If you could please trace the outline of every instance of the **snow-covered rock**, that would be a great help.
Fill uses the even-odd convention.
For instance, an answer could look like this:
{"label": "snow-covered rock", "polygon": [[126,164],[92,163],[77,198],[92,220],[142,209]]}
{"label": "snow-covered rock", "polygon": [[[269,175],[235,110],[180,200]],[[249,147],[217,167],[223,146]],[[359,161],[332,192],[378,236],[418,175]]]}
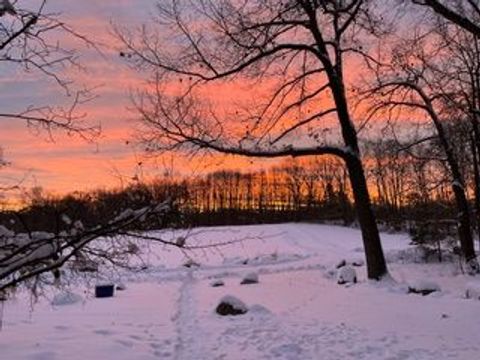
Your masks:
{"label": "snow-covered rock", "polygon": [[352,266],[357,267],[361,267],[365,265],[365,264],[364,260],[360,259],[358,259],[351,262],[351,264]]}
{"label": "snow-covered rock", "polygon": [[348,265],[350,265],[354,267],[360,267],[364,265],[364,261],[362,259],[350,260],[348,261],[344,259],[340,260],[335,266],[336,269],[339,269]]}
{"label": "snow-covered rock", "polygon": [[257,284],[259,281],[258,273],[252,272],[244,276],[240,284],[243,285],[253,284]]}
{"label": "snow-covered rock", "polygon": [[271,314],[271,311],[263,305],[256,304],[251,306],[250,305],[249,312],[251,314],[266,315]]}
{"label": "snow-covered rock", "polygon": [[72,305],[83,301],[83,297],[79,295],[69,291],[68,291],[56,294],[50,303],[54,306],[59,306]]}
{"label": "snow-covered rock", "polygon": [[240,315],[244,314],[248,312],[248,308],[244,302],[237,298],[231,295],[227,295],[222,298],[216,308],[216,313],[223,316],[232,315]]}
{"label": "snow-covered rock", "polygon": [[356,283],[357,281],[357,275],[355,269],[352,267],[347,265],[342,267],[338,269],[337,274],[337,283],[342,285],[345,284],[349,284]]}
{"label": "snow-covered rock", "polygon": [[413,282],[409,283],[408,288],[410,293],[420,294],[424,296],[441,290],[440,286],[436,283],[432,281],[423,279],[420,279]]}
{"label": "snow-covered rock", "polygon": [[213,287],[221,287],[225,285],[224,281],[221,279],[216,279],[212,281],[211,280],[210,286]]}
{"label": "snow-covered rock", "polygon": [[466,286],[465,295],[467,299],[473,299],[480,300],[480,282],[470,282],[466,284]]}
{"label": "snow-covered rock", "polygon": [[200,264],[195,261],[192,259],[188,259],[183,265],[184,267],[189,268],[196,268],[200,267]]}
{"label": "snow-covered rock", "polygon": [[124,291],[128,288],[127,287],[124,283],[120,283],[116,284],[115,290],[120,291]]}

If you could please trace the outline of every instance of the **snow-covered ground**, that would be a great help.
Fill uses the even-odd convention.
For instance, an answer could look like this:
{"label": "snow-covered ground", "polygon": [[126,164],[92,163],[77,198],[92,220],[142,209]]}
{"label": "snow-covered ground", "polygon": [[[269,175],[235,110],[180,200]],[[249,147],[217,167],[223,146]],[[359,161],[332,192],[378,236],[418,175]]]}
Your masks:
{"label": "snow-covered ground", "polygon": [[[204,249],[187,256],[177,249],[152,249],[151,266],[143,273],[121,275],[127,290],[117,291],[114,298],[94,299],[91,292],[84,293],[80,288],[70,289],[84,298],[79,302],[78,296],[52,293],[51,299],[43,299],[32,308],[22,296],[5,304],[2,330],[0,334],[0,359],[10,360],[21,359],[180,359],[336,359],[477,359],[480,355],[480,300],[465,299],[465,289],[480,289],[476,280],[460,273],[457,263],[424,264],[417,261],[420,255],[411,247],[407,235],[381,234],[393,280],[373,283],[366,280],[365,266],[355,266],[357,284],[338,285],[334,267],[343,260],[348,264],[362,265],[363,253],[360,232],[355,229],[309,224],[283,224],[205,229],[187,239],[187,244],[194,245],[234,241],[229,245]],[[222,317],[215,313],[216,306],[227,294],[239,299],[251,309],[244,315]],[[441,291],[425,296],[407,293],[409,284],[439,286]],[[239,285],[243,278],[258,274],[259,284]],[[200,266],[183,267],[187,260]]]}

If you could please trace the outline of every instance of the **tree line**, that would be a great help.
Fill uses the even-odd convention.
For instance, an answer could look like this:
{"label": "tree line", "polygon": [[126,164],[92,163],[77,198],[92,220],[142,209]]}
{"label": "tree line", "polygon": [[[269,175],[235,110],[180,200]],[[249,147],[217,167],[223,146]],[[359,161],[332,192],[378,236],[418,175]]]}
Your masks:
{"label": "tree line", "polygon": [[[263,223],[294,221],[336,222],[348,225],[356,221],[353,197],[347,169],[343,163],[334,157],[292,158],[266,169],[245,172],[232,170],[221,170],[194,177],[172,177],[162,178],[146,183],[135,182],[123,189],[99,190],[86,193],[75,193],[62,197],[49,196],[37,191],[31,191],[23,210],[16,212],[3,212],[2,223],[10,223],[16,231],[35,230],[58,232],[68,226],[61,218],[65,215],[90,227],[100,225],[103,219],[116,215],[129,208],[138,208],[171,200],[175,210],[167,220],[136,224],[137,230],[158,229],[168,225],[182,227]],[[450,185],[448,168],[442,158],[432,156],[440,151],[437,139],[422,143],[413,153],[402,144],[392,139],[381,139],[362,141],[362,148],[365,158],[366,179],[371,193],[373,206],[377,219],[387,230],[408,230],[417,223],[447,221],[456,222],[455,198]],[[475,206],[478,200],[474,172],[474,155],[469,152],[472,148],[468,142],[457,142],[455,152],[462,155],[462,169],[466,176],[468,203],[473,224],[478,224]]]}

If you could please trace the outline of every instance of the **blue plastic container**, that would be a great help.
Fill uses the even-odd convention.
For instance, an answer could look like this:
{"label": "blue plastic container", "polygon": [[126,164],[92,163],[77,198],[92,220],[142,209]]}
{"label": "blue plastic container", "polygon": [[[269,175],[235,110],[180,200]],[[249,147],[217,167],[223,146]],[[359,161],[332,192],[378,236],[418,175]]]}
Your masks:
{"label": "blue plastic container", "polygon": [[106,285],[97,285],[95,288],[95,297],[98,298],[104,298],[113,297],[114,295],[114,290],[115,286],[112,284],[108,284]]}

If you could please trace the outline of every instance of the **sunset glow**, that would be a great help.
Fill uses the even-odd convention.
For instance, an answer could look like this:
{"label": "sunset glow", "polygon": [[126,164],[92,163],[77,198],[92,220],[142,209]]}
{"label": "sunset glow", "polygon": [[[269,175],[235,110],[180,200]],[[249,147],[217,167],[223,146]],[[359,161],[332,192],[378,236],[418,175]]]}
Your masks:
{"label": "sunset glow", "polygon": [[[112,35],[112,24],[137,25],[147,20],[153,8],[151,1],[75,1],[48,2],[49,12],[60,12],[65,22],[77,32],[98,44],[98,49],[89,48],[72,37],[63,36],[60,40],[65,47],[78,48],[78,62],[84,69],[67,69],[64,76],[74,81],[73,88],[90,87],[95,98],[78,108],[79,114],[85,114],[85,124],[102,126],[101,136],[90,143],[75,136],[69,136],[57,130],[51,134],[32,128],[28,128],[24,122],[2,118],[0,122],[0,140],[5,160],[11,164],[2,170],[2,177],[7,184],[17,184],[20,180],[23,187],[41,186],[54,194],[115,186],[119,186],[118,176],[135,176],[139,154],[132,146],[127,145],[133,134],[131,119],[136,116],[129,110],[129,93],[138,87],[142,80],[120,61],[116,41]],[[63,106],[71,100],[57,84],[37,73],[6,66],[0,76],[0,107],[3,112],[19,112],[30,106],[56,105]],[[25,5],[33,6],[36,1],[24,1]]]}
{"label": "sunset glow", "polygon": [[[155,10],[153,1],[99,1],[88,0],[80,2],[67,0],[60,2],[48,2],[50,12],[61,12],[65,22],[75,30],[97,44],[97,49],[90,48],[74,37],[61,36],[62,44],[68,48],[78,48],[78,61],[83,69],[67,69],[63,76],[74,81],[72,88],[92,88],[93,99],[79,107],[78,112],[85,115],[84,122],[91,126],[101,125],[102,134],[91,142],[57,131],[50,133],[26,126],[23,121],[0,118],[0,143],[9,166],[2,169],[2,177],[7,185],[21,184],[23,188],[38,186],[53,194],[62,194],[68,192],[120,186],[141,172],[147,180],[162,174],[165,170],[163,160],[144,159],[142,149],[134,147],[135,119],[139,116],[132,110],[131,93],[146,87],[145,82],[149,75],[142,77],[140,73],[130,69],[119,55],[118,41],[113,34],[114,26],[139,26],[150,19]],[[63,107],[71,101],[62,88],[40,74],[9,66],[0,74],[0,108],[5,112],[19,112],[31,106],[54,105]],[[220,168],[241,169],[271,163],[231,157],[210,158],[202,163],[198,158],[193,164],[189,158],[175,158],[175,172],[190,175],[205,171],[214,171]],[[212,97],[218,106],[223,106],[228,113],[230,103],[247,105],[254,95],[262,95],[256,84],[243,85],[238,83],[226,84],[205,91],[204,95],[217,94]],[[142,170],[138,165],[141,161]]]}

